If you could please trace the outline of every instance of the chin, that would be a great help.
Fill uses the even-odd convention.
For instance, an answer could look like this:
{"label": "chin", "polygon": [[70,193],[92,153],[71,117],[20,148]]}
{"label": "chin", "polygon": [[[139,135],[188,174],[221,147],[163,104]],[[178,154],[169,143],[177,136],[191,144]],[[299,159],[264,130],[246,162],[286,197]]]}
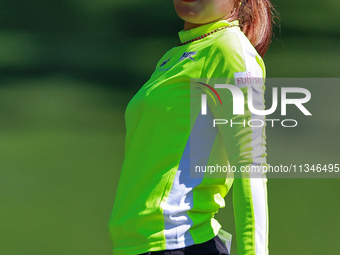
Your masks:
{"label": "chin", "polygon": [[198,14],[193,12],[177,12],[178,16],[184,21],[187,22],[194,24],[204,24],[209,23],[213,21],[211,18],[205,18]]}

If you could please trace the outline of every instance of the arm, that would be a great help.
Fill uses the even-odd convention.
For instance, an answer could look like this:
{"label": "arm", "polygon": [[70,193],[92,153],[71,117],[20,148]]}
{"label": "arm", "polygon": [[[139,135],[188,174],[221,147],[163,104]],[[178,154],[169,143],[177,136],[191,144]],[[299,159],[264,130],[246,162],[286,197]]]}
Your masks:
{"label": "arm", "polygon": [[[221,83],[234,85],[242,90],[244,97],[244,115],[233,115],[233,98],[231,93],[226,89],[217,89],[224,105],[216,107],[211,101],[209,107],[213,113],[214,117],[220,119],[226,119],[230,122],[226,125],[218,125],[228,157],[229,164],[238,168],[249,166],[258,166],[266,163],[265,130],[264,126],[256,128],[248,126],[248,121],[252,119],[260,119],[265,122],[264,116],[256,116],[249,111],[247,102],[248,96],[248,87],[250,87],[253,94],[254,107],[259,110],[264,108],[264,84],[244,84],[238,83],[237,78],[245,78],[250,72],[252,76],[261,77],[265,76],[264,66],[262,60],[248,42],[241,37],[232,36],[223,41],[218,42],[212,49],[211,54],[215,56],[214,61],[207,63],[207,78],[222,78],[217,80],[211,80],[211,84]],[[235,177],[233,185],[233,200],[236,230],[237,250],[239,255],[268,255],[268,221],[266,177],[263,174],[262,178],[253,178],[248,174],[244,174]],[[231,120],[234,123],[245,123],[245,126],[241,124],[230,125]]]}

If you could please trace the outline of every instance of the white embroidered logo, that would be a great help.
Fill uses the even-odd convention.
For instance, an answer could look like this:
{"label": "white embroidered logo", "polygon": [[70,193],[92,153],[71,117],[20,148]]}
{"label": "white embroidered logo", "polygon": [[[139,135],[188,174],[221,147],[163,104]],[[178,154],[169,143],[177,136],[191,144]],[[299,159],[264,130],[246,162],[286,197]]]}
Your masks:
{"label": "white embroidered logo", "polygon": [[187,58],[188,58],[195,62],[195,60],[191,57],[197,54],[197,51],[194,52],[185,52],[182,56],[179,61],[180,62]]}
{"label": "white embroidered logo", "polygon": [[161,67],[167,64],[170,60],[170,57],[169,59],[163,62],[159,67]]}

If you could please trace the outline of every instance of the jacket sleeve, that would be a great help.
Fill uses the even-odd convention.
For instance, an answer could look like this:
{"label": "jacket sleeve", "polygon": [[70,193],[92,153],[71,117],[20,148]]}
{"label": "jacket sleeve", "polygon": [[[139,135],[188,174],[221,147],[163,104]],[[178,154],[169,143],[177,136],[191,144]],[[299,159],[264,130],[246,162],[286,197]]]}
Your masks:
{"label": "jacket sleeve", "polygon": [[[265,68],[262,60],[245,36],[236,33],[225,37],[215,43],[209,53],[210,57],[206,59],[204,72],[201,77],[207,76],[207,83],[215,87],[222,101],[222,106],[208,100],[209,107],[215,119],[220,119],[227,124],[216,125],[222,137],[230,166],[234,166],[238,170],[233,183],[233,202],[236,230],[237,252],[242,255],[268,255],[268,220],[267,197],[267,180],[264,174],[254,176],[250,173],[239,171],[258,167],[266,164],[265,129],[265,116],[254,115],[248,108],[248,97],[252,94],[252,104],[258,110],[264,110],[264,84]],[[244,96],[244,114],[233,114],[234,101],[239,99],[234,98],[230,90],[223,88],[216,88],[216,84],[228,84],[236,87]]]}

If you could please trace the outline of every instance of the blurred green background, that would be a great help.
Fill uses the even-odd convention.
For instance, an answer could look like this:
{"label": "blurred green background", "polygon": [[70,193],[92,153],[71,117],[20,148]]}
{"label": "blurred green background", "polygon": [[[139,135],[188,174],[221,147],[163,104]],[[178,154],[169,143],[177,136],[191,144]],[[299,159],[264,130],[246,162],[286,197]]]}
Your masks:
{"label": "blurred green background", "polygon": [[[177,32],[183,28],[182,21],[177,18],[172,6],[172,1],[72,0],[45,1],[41,0],[0,1],[0,204],[0,254],[8,255],[39,254],[111,254],[111,245],[107,228],[124,154],[124,110],[131,97],[148,79],[160,57],[169,49],[178,43]],[[340,233],[340,201],[338,197],[340,190],[340,179],[270,179],[268,184],[270,213],[270,250],[273,255],[296,254],[339,254],[338,243]],[[268,77],[339,77],[340,63],[340,50],[339,1],[294,0],[277,1],[273,2],[280,15],[271,47],[264,59],[266,64]],[[270,164],[299,163],[339,163],[339,103],[337,98],[339,87],[320,86],[311,87],[313,97],[309,107],[315,111],[310,119],[302,118],[302,126],[293,130],[278,128],[268,130],[268,160]],[[231,200],[228,194],[227,205],[217,216],[225,229],[234,232]],[[236,255],[235,241],[231,251]],[[332,106],[333,112],[324,112]]]}

